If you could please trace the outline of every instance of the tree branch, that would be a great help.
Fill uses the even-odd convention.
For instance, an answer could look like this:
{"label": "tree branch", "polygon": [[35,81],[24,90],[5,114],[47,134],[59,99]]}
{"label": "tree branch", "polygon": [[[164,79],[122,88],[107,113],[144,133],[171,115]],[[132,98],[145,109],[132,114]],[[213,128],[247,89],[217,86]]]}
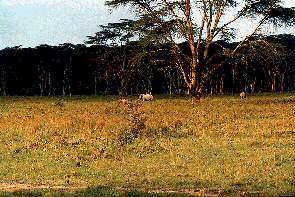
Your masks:
{"label": "tree branch", "polygon": [[264,23],[268,18],[269,17],[264,17],[260,22],[258,25],[251,34],[245,37],[238,45],[231,53],[230,56],[231,54],[231,56],[235,54],[240,47],[252,36],[256,33],[256,32]]}

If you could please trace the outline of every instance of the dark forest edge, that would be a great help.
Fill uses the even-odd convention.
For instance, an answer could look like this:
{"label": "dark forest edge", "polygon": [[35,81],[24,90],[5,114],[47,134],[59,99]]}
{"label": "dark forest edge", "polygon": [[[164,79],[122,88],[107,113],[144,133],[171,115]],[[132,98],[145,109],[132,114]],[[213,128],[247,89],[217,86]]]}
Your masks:
{"label": "dark forest edge", "polygon": [[[72,44],[67,43],[57,46],[41,45],[34,48],[23,48],[19,46],[2,49],[0,53],[0,96],[56,96],[61,95],[65,96],[78,95],[137,95],[141,93],[150,92],[154,94],[176,94],[183,95],[187,94],[187,88],[178,69],[174,64],[169,44],[160,46],[152,45],[143,47],[136,41],[121,46]],[[212,61],[223,62],[223,65],[217,68],[209,75],[209,80],[205,83],[204,93],[208,95],[216,95],[231,94],[245,91],[249,93],[295,91],[295,35],[282,34],[264,37],[257,35],[253,37],[240,49],[238,53],[229,59],[223,52],[234,48],[240,43],[231,43],[221,40],[214,42],[210,50]],[[189,53],[189,47],[187,43],[178,44],[185,52]]]}

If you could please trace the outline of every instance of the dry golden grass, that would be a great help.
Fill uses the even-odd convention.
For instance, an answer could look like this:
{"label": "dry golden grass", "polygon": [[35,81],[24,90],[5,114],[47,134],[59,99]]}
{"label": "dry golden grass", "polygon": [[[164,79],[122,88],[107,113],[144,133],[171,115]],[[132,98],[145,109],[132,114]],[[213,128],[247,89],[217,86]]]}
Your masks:
{"label": "dry golden grass", "polygon": [[274,195],[295,193],[295,99],[294,95],[256,95],[241,101],[238,97],[209,97],[202,100],[199,104],[192,106],[187,98],[174,98],[158,97],[154,102],[138,103],[133,102],[130,106],[125,106],[115,97],[96,98],[92,97],[54,98],[17,98],[13,97],[1,98],[0,103],[0,183],[14,183],[37,184],[56,186],[90,187],[103,186],[143,190],[182,191],[199,191],[212,192],[217,194],[231,192],[260,193]]}

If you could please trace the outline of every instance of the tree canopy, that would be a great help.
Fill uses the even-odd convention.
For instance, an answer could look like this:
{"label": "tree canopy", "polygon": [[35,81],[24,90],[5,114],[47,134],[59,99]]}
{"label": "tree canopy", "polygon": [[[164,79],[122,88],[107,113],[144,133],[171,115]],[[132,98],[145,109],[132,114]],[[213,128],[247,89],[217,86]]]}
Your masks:
{"label": "tree canopy", "polygon": [[[243,18],[251,18],[258,21],[251,34],[245,37],[242,42],[233,49],[230,54],[223,54],[231,57],[240,47],[264,25],[268,24],[279,25],[295,25],[295,8],[285,8],[280,0],[198,0],[193,1],[189,0],[108,0],[105,4],[113,8],[129,5],[136,13],[136,19],[127,23],[124,21],[119,25],[125,26],[125,31],[129,32],[129,39],[133,36],[134,39],[138,39],[142,43],[149,45],[150,43],[157,44],[169,43],[175,59],[175,63],[182,75],[188,89],[193,98],[193,102],[198,101],[206,83],[207,83],[210,75],[225,63],[224,59],[219,59],[222,61],[212,61],[210,54],[210,49],[214,40],[219,39],[229,39],[234,35],[231,25]],[[190,53],[185,53],[177,44],[180,39],[188,43],[190,47]],[[186,69],[187,62],[189,62],[189,69]]]}

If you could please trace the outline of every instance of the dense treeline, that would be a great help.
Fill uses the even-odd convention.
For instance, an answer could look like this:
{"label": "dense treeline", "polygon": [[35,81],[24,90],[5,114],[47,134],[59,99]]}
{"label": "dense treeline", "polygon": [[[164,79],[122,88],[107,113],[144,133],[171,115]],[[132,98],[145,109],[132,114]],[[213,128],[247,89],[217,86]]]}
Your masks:
{"label": "dense treeline", "polygon": [[[129,94],[137,94],[145,92],[151,92],[159,94],[182,94],[186,93],[185,83],[179,70],[175,65],[175,58],[171,52],[170,46],[165,44],[157,46],[143,46],[136,42],[128,42],[128,44],[111,46],[107,45],[97,45],[87,46],[83,44],[74,45],[68,43],[57,46],[41,45],[34,48],[23,48],[19,46],[10,48],[6,48],[0,51],[0,95],[39,95],[43,96],[66,95]],[[215,42],[210,50],[212,61],[218,63],[212,64],[217,68],[210,68],[210,72],[207,77],[205,93],[212,94],[234,93],[244,90],[248,92],[263,92],[268,91],[279,92],[295,90],[295,35],[280,35],[264,37],[257,36],[250,39],[233,57],[226,54],[239,43],[229,43],[222,41]],[[189,54],[189,47],[187,43],[180,43],[180,47]]]}

